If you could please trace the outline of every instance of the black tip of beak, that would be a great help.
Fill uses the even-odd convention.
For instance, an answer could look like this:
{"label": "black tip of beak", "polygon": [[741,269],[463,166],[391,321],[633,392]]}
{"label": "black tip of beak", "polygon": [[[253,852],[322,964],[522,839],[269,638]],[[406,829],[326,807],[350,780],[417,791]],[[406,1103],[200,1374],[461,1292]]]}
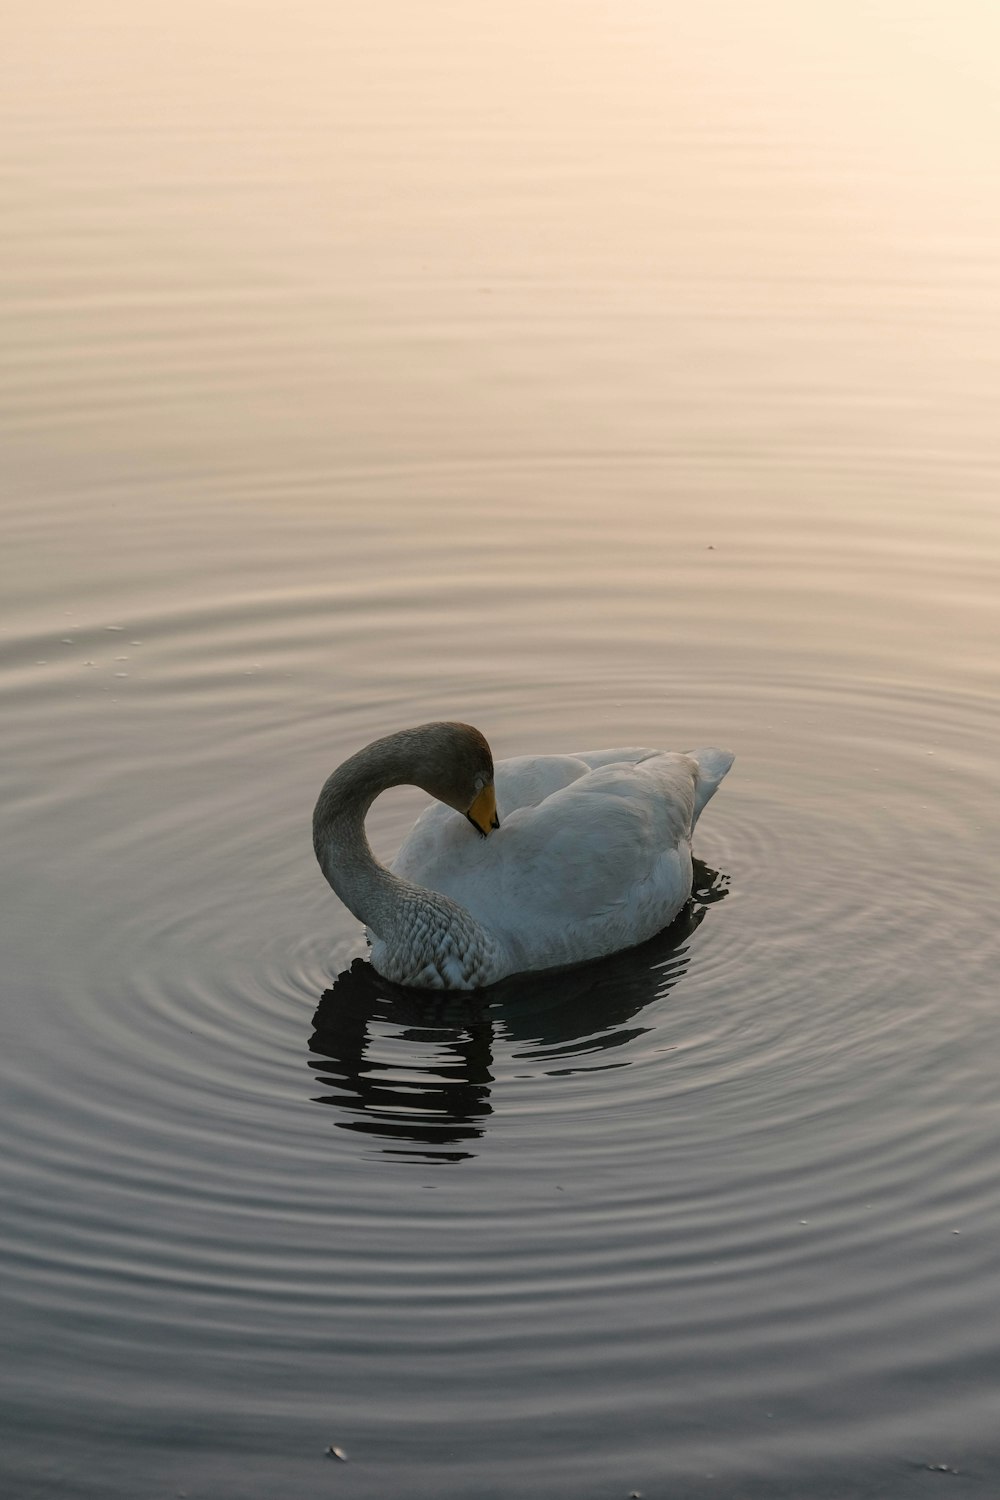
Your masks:
{"label": "black tip of beak", "polygon": [[[480,835],[483,839],[488,836],[487,831],[480,827],[480,825],[472,817],[468,811],[465,815],[467,819]],[[498,817],[495,814],[490,825],[492,830],[498,829],[500,825]]]}

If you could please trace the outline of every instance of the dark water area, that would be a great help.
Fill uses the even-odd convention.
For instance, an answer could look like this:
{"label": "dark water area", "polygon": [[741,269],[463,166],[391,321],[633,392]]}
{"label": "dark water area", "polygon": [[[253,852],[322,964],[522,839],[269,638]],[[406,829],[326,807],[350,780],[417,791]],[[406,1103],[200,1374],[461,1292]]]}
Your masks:
{"label": "dark water area", "polygon": [[[0,355],[0,1122],[3,1493],[12,1497],[413,1500],[868,1497],[1000,1490],[1000,1048],[998,599],[1000,595],[1000,24],[987,8],[792,5],[432,7],[122,6],[103,0],[86,13],[46,3],[8,23],[0,127],[4,340]],[[416,996],[373,974],[361,930],[325,885],[310,848],[311,807],[328,772],[371,738],[434,717],[478,724],[499,756],[634,744],[731,747],[737,762],[698,826],[693,901],[652,943],[578,969],[514,978],[479,996]],[[368,821],[374,847],[388,860],[425,800],[409,788],[380,797]]]}

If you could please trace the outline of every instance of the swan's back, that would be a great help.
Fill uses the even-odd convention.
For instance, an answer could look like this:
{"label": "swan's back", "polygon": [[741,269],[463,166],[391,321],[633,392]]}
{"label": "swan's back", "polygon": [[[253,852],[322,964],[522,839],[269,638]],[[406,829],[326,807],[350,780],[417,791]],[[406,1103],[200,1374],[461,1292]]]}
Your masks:
{"label": "swan's back", "polygon": [[495,772],[500,828],[484,841],[463,818],[434,802],[416,822],[392,866],[394,873],[452,898],[496,936],[509,955],[510,972],[579,962],[645,941],[669,923],[687,900],[691,886],[691,833],[701,811],[732,764],[730,753],[712,748],[684,754],[631,747],[570,755],[524,756],[496,763]]}

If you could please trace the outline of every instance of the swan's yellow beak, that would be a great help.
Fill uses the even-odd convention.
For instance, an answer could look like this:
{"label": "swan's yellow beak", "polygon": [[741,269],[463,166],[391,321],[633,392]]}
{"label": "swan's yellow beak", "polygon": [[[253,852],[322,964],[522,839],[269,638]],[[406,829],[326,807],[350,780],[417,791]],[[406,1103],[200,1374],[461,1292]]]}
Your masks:
{"label": "swan's yellow beak", "polygon": [[485,838],[490,831],[499,827],[499,821],[496,808],[495,789],[492,782],[481,789],[465,815]]}

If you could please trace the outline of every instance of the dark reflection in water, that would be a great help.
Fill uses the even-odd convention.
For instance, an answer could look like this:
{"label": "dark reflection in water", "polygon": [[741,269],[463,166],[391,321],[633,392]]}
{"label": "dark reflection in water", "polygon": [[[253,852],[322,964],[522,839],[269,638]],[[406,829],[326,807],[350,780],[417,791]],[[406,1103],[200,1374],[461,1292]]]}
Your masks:
{"label": "dark reflection in water", "polygon": [[324,994],[314,1015],[310,1065],[330,1090],[315,1099],[338,1109],[337,1126],[381,1139],[385,1154],[441,1163],[460,1161],[476,1154],[469,1145],[484,1135],[491,1114],[495,1051],[499,1043],[530,1072],[539,1063],[538,1072],[549,1076],[626,1066],[628,1045],[651,1029],[637,1020],[652,1001],[662,998],[684,974],[689,960],[687,943],[713,903],[726,896],[726,878],[695,860],[693,897],[671,926],[641,946],[579,968],[517,976],[473,995],[427,993],[396,986],[381,978],[365,960],[357,959]]}

